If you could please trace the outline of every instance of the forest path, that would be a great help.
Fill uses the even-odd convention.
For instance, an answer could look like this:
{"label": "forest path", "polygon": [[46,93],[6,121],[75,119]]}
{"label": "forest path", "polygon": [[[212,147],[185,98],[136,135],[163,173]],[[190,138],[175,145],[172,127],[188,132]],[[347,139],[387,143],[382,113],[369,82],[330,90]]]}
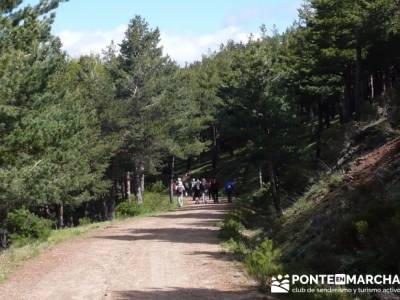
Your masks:
{"label": "forest path", "polygon": [[189,206],[172,213],[167,213],[154,217],[137,218],[125,223],[110,226],[106,228],[55,246],[41,255],[27,262],[22,268],[12,275],[7,282],[0,286],[0,299],[7,299],[215,299],[263,299],[254,286],[237,267],[227,254],[222,253],[218,238],[216,224],[230,207],[226,204]]}

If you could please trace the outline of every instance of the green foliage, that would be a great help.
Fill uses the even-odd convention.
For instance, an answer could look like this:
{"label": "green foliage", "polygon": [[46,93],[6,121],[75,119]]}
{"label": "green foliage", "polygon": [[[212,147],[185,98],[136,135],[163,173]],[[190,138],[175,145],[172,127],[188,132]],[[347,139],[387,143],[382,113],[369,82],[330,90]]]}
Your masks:
{"label": "green foliage", "polygon": [[79,225],[82,226],[88,225],[92,223],[91,219],[88,217],[83,217],[79,219]]}
{"label": "green foliage", "polygon": [[328,186],[330,190],[332,190],[342,185],[344,178],[344,176],[342,175],[332,174],[329,178],[328,182]]}
{"label": "green foliage", "polygon": [[248,208],[244,207],[240,207],[229,212],[228,213],[225,218],[225,221],[229,220],[233,220],[243,224],[245,225],[251,223],[253,220],[255,216],[255,212],[252,210]]}
{"label": "green foliage", "polygon": [[123,202],[117,205],[116,210],[116,214],[117,218],[131,217],[141,215],[139,214],[143,214],[143,210],[141,206],[135,202],[131,201],[133,202]]}
{"label": "green foliage", "polygon": [[38,240],[44,241],[50,236],[52,224],[52,221],[38,217],[38,216],[30,212],[27,208],[22,208],[9,213],[6,220],[7,226],[10,233],[13,246],[18,247],[22,246],[31,242]]}
{"label": "green foliage", "polygon": [[163,183],[161,182],[163,181],[157,181],[153,183],[148,187],[148,190],[149,192],[161,194],[166,192],[167,190],[167,189]]}
{"label": "green foliage", "polygon": [[280,265],[279,260],[281,257],[281,252],[273,247],[273,242],[270,240],[264,240],[255,250],[248,254],[245,260],[245,265],[247,270],[250,275],[254,277],[260,282],[263,287],[265,288],[271,277],[281,273],[282,269],[282,265]]}
{"label": "green foliage", "polygon": [[120,218],[130,217],[157,212],[166,211],[174,209],[175,207],[172,203],[171,205],[168,198],[163,194],[152,192],[144,192],[144,200],[143,204],[140,204],[135,201],[127,202],[128,201],[122,202],[116,207],[116,216]]}
{"label": "green foliage", "polygon": [[226,241],[222,244],[226,247],[231,251],[232,251],[235,256],[238,260],[243,261],[246,257],[249,254],[250,250],[247,246],[245,242],[241,240],[236,240],[233,238],[231,238]]}
{"label": "green foliage", "polygon": [[359,221],[358,221],[354,223],[358,236],[361,238],[365,237],[367,233],[368,229],[368,222],[363,220]]}
{"label": "green foliage", "polygon": [[241,239],[241,231],[245,229],[244,228],[243,224],[236,220],[232,219],[227,219],[227,220],[223,222],[220,225],[219,237],[222,239],[228,240],[232,238],[233,239],[237,241]]}
{"label": "green foliage", "polygon": [[268,182],[267,186],[262,188],[258,189],[251,194],[251,199],[254,206],[259,207],[264,207],[269,204],[268,197],[269,199],[269,188],[270,186]]}

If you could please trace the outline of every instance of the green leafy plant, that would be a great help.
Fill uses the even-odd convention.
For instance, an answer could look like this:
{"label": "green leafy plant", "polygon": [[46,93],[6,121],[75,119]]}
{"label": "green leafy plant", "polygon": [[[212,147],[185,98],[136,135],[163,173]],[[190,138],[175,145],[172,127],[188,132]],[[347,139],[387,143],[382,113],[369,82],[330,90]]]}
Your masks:
{"label": "green leafy plant", "polygon": [[359,220],[361,221],[355,222],[355,226],[357,233],[358,236],[361,237],[365,237],[368,231],[368,222],[363,220]]}
{"label": "green leafy plant", "polygon": [[49,237],[51,233],[52,221],[42,218],[32,213],[26,208],[22,208],[12,212],[8,214],[6,222],[8,230],[9,230],[12,243],[15,247],[19,247],[27,244],[35,240],[45,240]]}
{"label": "green leafy plant", "polygon": [[165,192],[167,189],[163,183],[161,182],[163,181],[156,181],[149,186],[148,191],[154,193],[159,193],[157,194],[165,193]]}
{"label": "green leafy plant", "polygon": [[174,204],[170,204],[168,197],[162,194],[153,192],[144,192],[144,200],[143,204],[139,204],[135,201],[127,202],[123,202],[117,205],[116,210],[116,216],[120,218],[130,217],[157,212],[172,210],[176,207]]}
{"label": "green leafy plant", "polygon": [[281,257],[281,253],[279,249],[274,249],[272,240],[267,239],[260,244],[256,249],[247,255],[245,259],[245,265],[247,270],[249,274],[258,280],[263,286],[267,285],[269,279],[274,275],[281,273],[283,267],[279,264],[279,260]]}
{"label": "green leafy plant", "polygon": [[227,240],[231,238],[235,240],[239,240],[241,237],[241,231],[245,229],[244,228],[243,224],[236,220],[232,219],[228,219],[227,221],[223,222],[220,226],[219,237],[223,239]]}
{"label": "green leafy plant", "polygon": [[79,225],[81,226],[88,225],[92,223],[90,218],[88,217],[83,217],[79,219]]}
{"label": "green leafy plant", "polygon": [[116,215],[118,218],[131,217],[139,215],[143,213],[143,208],[135,202],[131,201],[133,202],[123,202],[119,204],[118,205],[116,208]]}
{"label": "green leafy plant", "polygon": [[328,184],[329,189],[332,190],[338,187],[343,183],[344,179],[345,178],[341,175],[334,174],[330,176]]}

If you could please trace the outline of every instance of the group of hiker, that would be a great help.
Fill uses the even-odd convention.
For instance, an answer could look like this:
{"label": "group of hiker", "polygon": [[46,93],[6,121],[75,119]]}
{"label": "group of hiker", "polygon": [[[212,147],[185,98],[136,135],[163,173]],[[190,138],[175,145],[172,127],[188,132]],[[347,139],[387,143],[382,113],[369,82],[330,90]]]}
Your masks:
{"label": "group of hiker", "polygon": [[[219,194],[220,184],[216,178],[206,179],[207,178],[198,179],[194,178],[183,181],[181,178],[178,178],[173,188],[178,198],[178,202],[179,206],[183,207],[183,200],[184,196],[188,197],[192,197],[194,204],[207,204],[209,200],[212,200],[215,204],[219,203]],[[224,187],[224,191],[228,198],[228,202],[232,202],[232,199],[235,187],[235,183],[233,180],[229,180]]]}

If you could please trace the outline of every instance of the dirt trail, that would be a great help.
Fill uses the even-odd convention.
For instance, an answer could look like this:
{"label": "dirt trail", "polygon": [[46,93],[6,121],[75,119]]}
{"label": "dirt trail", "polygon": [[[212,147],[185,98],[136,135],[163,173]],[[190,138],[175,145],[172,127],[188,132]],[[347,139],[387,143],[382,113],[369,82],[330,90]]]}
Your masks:
{"label": "dirt trail", "polygon": [[229,207],[225,204],[220,205],[192,206],[176,212],[164,214],[156,217],[146,217],[93,232],[88,236],[75,239],[56,246],[28,262],[4,284],[0,286],[0,299],[151,299],[263,299],[253,285],[229,258],[229,255],[221,253],[215,225]]}

